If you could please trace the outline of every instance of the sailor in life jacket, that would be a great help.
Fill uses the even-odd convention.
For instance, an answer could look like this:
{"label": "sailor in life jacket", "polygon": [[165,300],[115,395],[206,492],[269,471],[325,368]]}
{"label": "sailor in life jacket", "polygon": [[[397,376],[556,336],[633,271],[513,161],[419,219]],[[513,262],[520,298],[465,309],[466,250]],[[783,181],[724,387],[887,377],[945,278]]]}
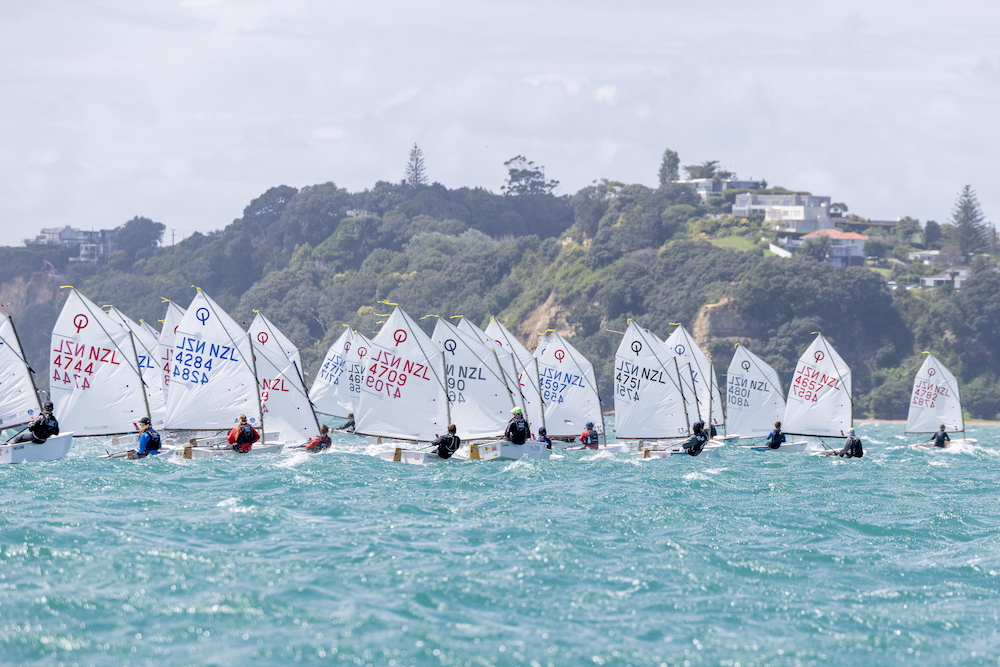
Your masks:
{"label": "sailor in life jacket", "polygon": [[706,431],[704,422],[699,420],[692,425],[693,436],[688,441],[682,444],[683,450],[692,456],[698,456],[710,438],[709,433]]}
{"label": "sailor in life jacket", "polygon": [[538,430],[538,434],[536,440],[541,443],[545,444],[547,449],[552,449],[552,443],[551,439],[547,435],[547,431],[545,427],[540,427]]}
{"label": "sailor in life jacket", "polygon": [[950,438],[945,429],[945,424],[941,424],[938,431],[930,438],[934,446],[940,448],[947,447],[950,443]]}
{"label": "sailor in life jacket", "polygon": [[260,435],[252,426],[248,424],[246,415],[241,414],[238,419],[238,423],[236,427],[229,432],[228,441],[234,451],[241,453],[246,453],[250,451],[253,443],[260,439]]}
{"label": "sailor in life jacket", "polygon": [[862,458],[864,454],[861,440],[855,433],[854,429],[850,429],[843,448],[834,454],[837,456],[847,458]]}
{"label": "sailor in life jacket", "polygon": [[313,438],[306,444],[305,449],[309,452],[320,452],[331,447],[332,443],[331,439],[328,435],[329,427],[325,424],[320,427],[320,435]]}
{"label": "sailor in life jacket", "polygon": [[151,427],[151,422],[149,417],[143,417],[138,421],[139,431],[139,443],[137,448],[129,451],[128,456],[129,460],[135,460],[145,458],[150,455],[155,456],[160,453],[161,441],[160,434]]}
{"label": "sailor in life jacket", "polygon": [[531,437],[529,425],[524,418],[520,407],[514,407],[511,411],[513,415],[507,426],[504,437],[508,441],[514,444],[521,445],[525,443]]}
{"label": "sailor in life jacket", "polygon": [[774,424],[774,429],[767,435],[766,442],[767,446],[771,449],[779,449],[782,443],[786,443],[786,436],[781,430],[781,422],[777,420]]}
{"label": "sailor in life jacket", "polygon": [[434,447],[431,451],[436,453],[441,459],[449,459],[458,450],[461,444],[461,439],[456,435],[457,429],[456,424],[448,424],[448,433],[433,440],[431,443]]}
{"label": "sailor in life jacket", "polygon": [[599,433],[595,430],[593,422],[587,422],[586,427],[579,438],[580,443],[589,449],[598,449],[599,439]]}
{"label": "sailor in life jacket", "polygon": [[35,444],[43,444],[48,438],[59,434],[59,427],[58,422],[52,413],[54,407],[52,401],[46,401],[42,407],[42,412],[11,442],[16,443],[31,442]]}

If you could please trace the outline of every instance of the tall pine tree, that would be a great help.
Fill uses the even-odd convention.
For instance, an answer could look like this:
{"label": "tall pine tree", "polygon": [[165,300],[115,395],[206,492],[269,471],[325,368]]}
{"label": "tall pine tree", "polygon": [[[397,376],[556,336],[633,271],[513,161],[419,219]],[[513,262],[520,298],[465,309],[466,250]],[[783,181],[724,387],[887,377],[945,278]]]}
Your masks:
{"label": "tall pine tree", "polygon": [[679,174],[679,157],[677,152],[670,149],[666,149],[663,155],[659,172],[659,183],[662,187],[670,182],[678,180]]}
{"label": "tall pine tree", "polygon": [[961,254],[966,257],[974,253],[989,249],[991,245],[992,235],[989,230],[975,192],[970,185],[966,185],[960,194],[953,209],[950,222],[956,229],[956,236]]}
{"label": "tall pine tree", "polygon": [[415,143],[409,155],[409,159],[404,172],[404,183],[411,187],[425,186],[428,184],[422,152]]}

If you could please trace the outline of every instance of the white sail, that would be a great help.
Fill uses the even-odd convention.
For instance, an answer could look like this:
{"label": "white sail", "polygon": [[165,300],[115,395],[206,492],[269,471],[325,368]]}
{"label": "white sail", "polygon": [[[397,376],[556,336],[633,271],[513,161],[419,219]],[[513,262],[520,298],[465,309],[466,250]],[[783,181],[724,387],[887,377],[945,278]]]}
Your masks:
{"label": "white sail", "polygon": [[958,385],[955,376],[931,354],[928,354],[914,380],[906,427],[906,433],[935,433],[943,423],[946,430],[956,432],[964,431],[964,419]]}
{"label": "white sail", "polygon": [[429,440],[447,432],[448,408],[445,389],[443,360],[433,342],[398,306],[374,338],[368,355],[358,408],[355,412],[356,430],[360,433],[411,440]]}
{"label": "white sail", "polygon": [[165,402],[168,394],[171,374],[171,363],[173,358],[174,344],[178,327],[184,316],[186,311],[171,301],[167,301],[167,310],[157,342],[157,352],[160,380],[163,386]]}
{"label": "white sail", "polygon": [[165,398],[157,357],[157,339],[144,328],[113,306],[108,312],[109,317],[133,333],[138,363],[141,372],[153,428],[158,429],[163,427],[166,413]]}
{"label": "white sail", "polygon": [[145,330],[155,339],[158,339],[160,332],[155,329],[154,327],[144,320],[140,320],[139,325]]}
{"label": "white sail", "polygon": [[149,414],[132,334],[75,289],[71,290],[53,330],[50,357],[50,397],[63,430],[73,431],[79,436],[118,434],[136,431],[139,418]]}
{"label": "white sail", "polygon": [[766,435],[772,430],[776,421],[782,421],[785,410],[785,403],[779,378],[774,368],[743,346],[739,345],[729,366],[727,378],[727,432],[738,434],[745,437]]}
{"label": "white sail", "polygon": [[167,404],[166,428],[190,430],[229,430],[235,425],[239,414],[246,414],[251,425],[261,426],[260,398],[254,369],[249,335],[227,313],[200,289],[176,329]]}
{"label": "white sail", "polygon": [[39,414],[41,407],[31,374],[30,367],[25,357],[16,333],[11,317],[5,313],[0,313],[0,428],[7,428],[31,422]]}
{"label": "white sail", "polygon": [[533,430],[543,426],[547,426],[543,412],[541,394],[539,386],[538,371],[533,355],[501,324],[493,317],[484,334],[494,341],[497,351],[504,350],[508,357],[501,360],[505,373],[508,377],[511,390],[518,404],[522,409]]}
{"label": "white sail", "polygon": [[673,360],[659,339],[644,330],[634,322],[630,322],[615,357],[615,435],[620,438],[650,438],[679,437],[688,433],[689,427],[682,395]]}
{"label": "white sail", "polygon": [[348,326],[340,336],[329,348],[313,383],[309,394],[317,412],[342,417],[353,411],[357,398],[360,394],[360,381],[363,376],[363,367],[358,361],[354,373],[347,373],[347,357],[352,347],[356,345],[356,335]]}
{"label": "white sail", "polygon": [[259,311],[254,311],[256,315],[249,329],[256,346],[269,352],[272,356],[281,355],[294,362],[301,373],[302,367],[300,353],[295,344]]}
{"label": "white sail", "polygon": [[451,421],[456,425],[458,434],[462,439],[490,437],[503,435],[514,404],[506,379],[492,348],[487,346],[476,336],[468,334],[445,320],[438,319],[432,337],[438,348],[443,353],[449,399],[451,404]]}
{"label": "white sail", "polygon": [[[718,381],[707,356],[698,346],[683,326],[678,326],[665,342],[672,356],[676,358],[680,370],[684,379],[685,400],[689,402],[687,411],[692,422],[699,420],[708,422],[710,411],[712,424],[718,426],[724,422],[721,396]],[[687,377],[686,369],[690,369],[690,378]]]}
{"label": "white sail", "polygon": [[291,443],[301,443],[319,434],[319,425],[300,373],[294,361],[280,351],[266,349],[265,345],[251,338],[255,358],[255,370],[260,389],[261,407],[264,427],[270,432],[278,432],[281,440]]}
{"label": "white sail", "polygon": [[545,408],[545,420],[548,436],[553,437],[579,435],[587,423],[602,424],[602,412],[593,365],[590,360],[562,338],[556,331],[543,338],[533,354],[538,363],[540,387]]}
{"label": "white sail", "polygon": [[790,434],[818,436],[845,437],[853,425],[852,384],[852,374],[849,366],[820,333],[799,360],[788,393],[783,423],[783,431]]}

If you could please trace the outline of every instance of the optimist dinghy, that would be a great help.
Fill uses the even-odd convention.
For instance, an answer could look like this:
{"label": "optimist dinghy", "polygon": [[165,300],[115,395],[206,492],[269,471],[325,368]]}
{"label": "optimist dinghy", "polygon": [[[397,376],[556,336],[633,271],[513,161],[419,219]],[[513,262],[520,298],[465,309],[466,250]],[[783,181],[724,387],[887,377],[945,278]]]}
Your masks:
{"label": "optimist dinghy", "polygon": [[[2,428],[15,429],[30,423],[41,413],[41,406],[31,370],[26,360],[11,317],[6,313],[0,313],[0,424]],[[65,432],[50,437],[42,444],[6,442],[0,446],[0,464],[11,463],[52,461],[65,457],[72,444],[73,432]],[[16,429],[10,436],[11,441],[17,434]]]}
{"label": "optimist dinghy", "polygon": [[[943,423],[946,432],[964,434],[964,418],[958,384],[954,375],[929,352],[925,360],[915,377],[909,407],[906,429],[906,433],[936,433]],[[957,446],[973,444],[978,440],[964,438],[952,439],[942,448],[936,447],[934,440],[909,445],[915,449],[939,450]]]}
{"label": "optimist dinghy", "polygon": [[[850,367],[820,333],[799,359],[790,387],[784,414],[783,431],[790,435],[845,439],[853,425],[852,374]],[[782,453],[789,444],[789,452],[804,451],[810,447],[806,442],[795,442],[783,444],[777,451]],[[816,452],[823,455],[828,452]]]}
{"label": "optimist dinghy", "polygon": [[[785,410],[785,402],[779,377],[773,367],[742,345],[738,344],[727,373],[727,426],[738,434],[739,439],[763,438],[770,433],[775,422],[782,421]],[[778,449],[772,449],[762,442],[740,446],[749,451],[787,453],[801,453],[808,444],[803,440],[791,440],[781,444]]]}

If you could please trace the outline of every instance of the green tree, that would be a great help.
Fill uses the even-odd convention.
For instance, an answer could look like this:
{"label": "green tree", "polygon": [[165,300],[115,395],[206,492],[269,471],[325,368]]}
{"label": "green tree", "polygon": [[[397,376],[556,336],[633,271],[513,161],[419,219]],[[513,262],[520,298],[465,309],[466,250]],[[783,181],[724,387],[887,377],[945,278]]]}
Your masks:
{"label": "green tree", "polygon": [[155,222],[145,217],[137,216],[116,229],[113,241],[114,249],[124,253],[123,259],[130,265],[138,259],[152,256],[162,238],[165,228],[163,223]]}
{"label": "green tree", "polygon": [[826,236],[822,236],[817,238],[808,239],[803,247],[802,252],[805,256],[818,261],[826,261],[829,255],[830,249],[830,239]]}
{"label": "green tree", "polygon": [[925,246],[929,248],[934,244],[939,243],[942,237],[940,225],[936,221],[930,220],[925,224],[924,231],[924,238]]}
{"label": "green tree", "polygon": [[970,185],[966,185],[959,195],[952,212],[951,222],[956,231],[958,245],[963,256],[967,256],[984,249],[988,246],[987,225],[975,192]]}
{"label": "green tree", "polygon": [[919,220],[907,216],[900,219],[894,227],[894,234],[898,237],[905,243],[909,243],[911,238],[915,235],[920,234],[922,230],[920,225]]}
{"label": "green tree", "polygon": [[546,180],[545,176],[544,167],[538,166],[523,156],[518,155],[505,162],[504,166],[508,169],[508,178],[501,190],[505,196],[536,195],[550,195],[560,182],[556,180]]}
{"label": "green tree", "polygon": [[892,251],[892,246],[883,240],[871,238],[864,243],[864,252],[866,256],[882,258],[887,256]]}
{"label": "green tree", "polygon": [[830,213],[836,217],[841,217],[848,212],[848,206],[844,203],[832,203],[830,206]]}
{"label": "green tree", "polygon": [[404,183],[412,187],[426,186],[428,183],[422,151],[415,143],[410,152],[409,157],[404,173]]}
{"label": "green tree", "polygon": [[663,186],[670,182],[678,180],[679,176],[679,157],[677,152],[670,149],[666,149],[663,155],[659,172],[659,185]]}
{"label": "green tree", "polygon": [[713,178],[716,174],[718,166],[718,160],[714,160],[712,161],[706,161],[699,165],[693,165],[685,166],[684,169],[687,173],[689,179],[694,179]]}

